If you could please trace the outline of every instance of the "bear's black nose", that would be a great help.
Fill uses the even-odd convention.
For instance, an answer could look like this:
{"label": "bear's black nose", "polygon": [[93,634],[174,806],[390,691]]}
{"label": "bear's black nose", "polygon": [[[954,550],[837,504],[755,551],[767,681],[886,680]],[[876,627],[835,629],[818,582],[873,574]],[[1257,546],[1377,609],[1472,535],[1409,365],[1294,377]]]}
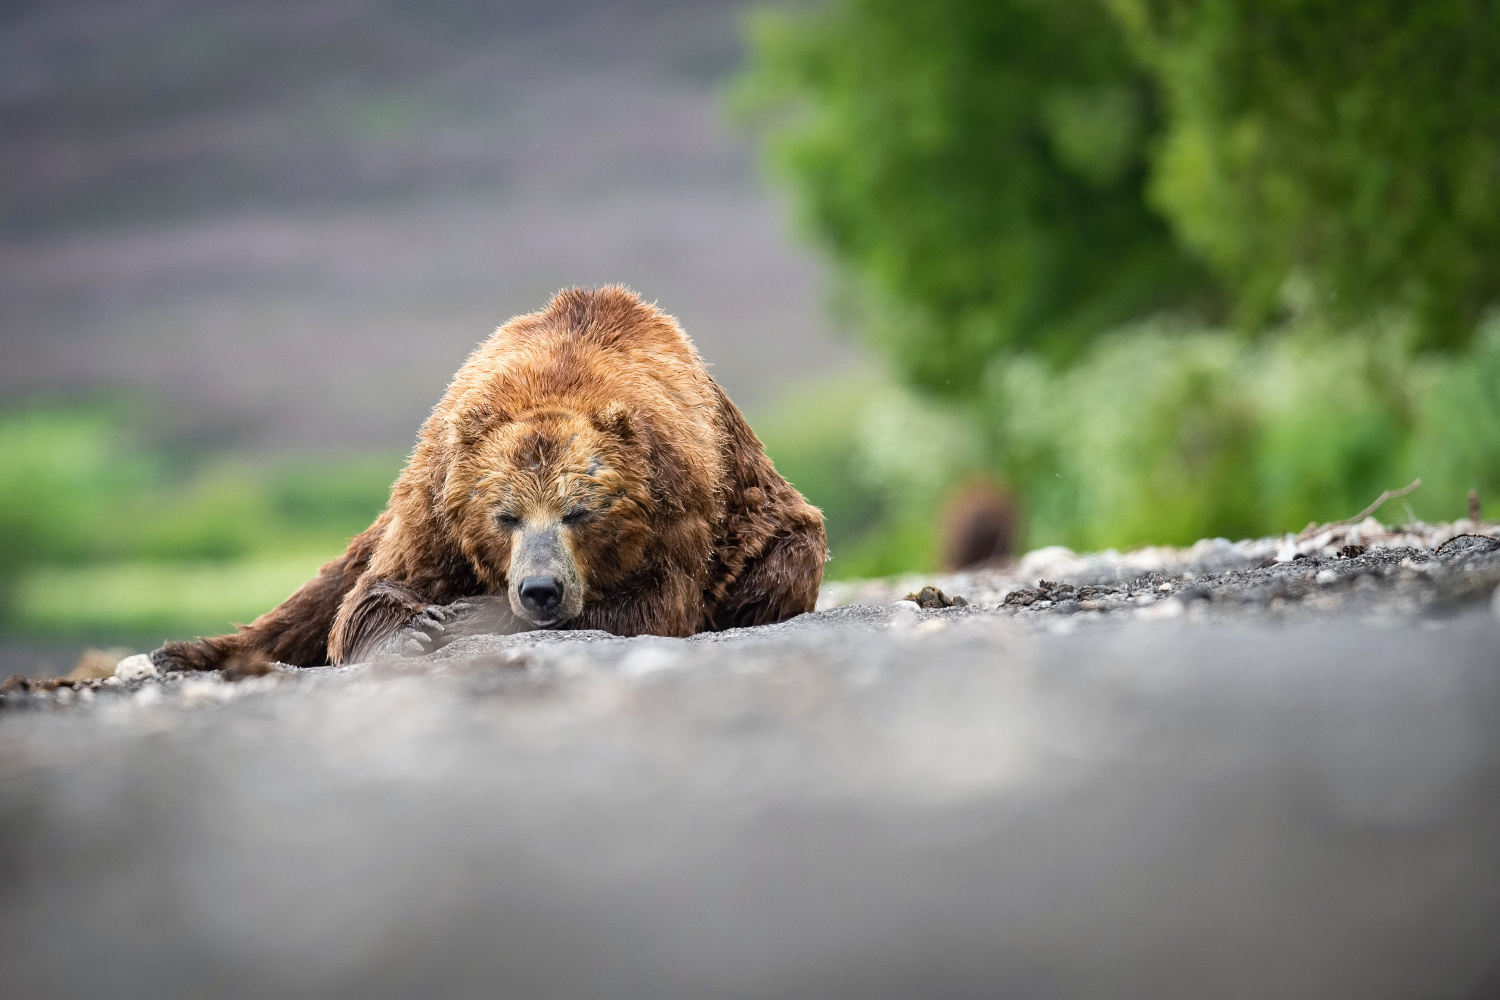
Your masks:
{"label": "bear's black nose", "polygon": [[518,592],[522,605],[531,613],[541,616],[547,616],[555,612],[561,602],[563,594],[563,587],[560,581],[554,577],[526,577],[519,585]]}

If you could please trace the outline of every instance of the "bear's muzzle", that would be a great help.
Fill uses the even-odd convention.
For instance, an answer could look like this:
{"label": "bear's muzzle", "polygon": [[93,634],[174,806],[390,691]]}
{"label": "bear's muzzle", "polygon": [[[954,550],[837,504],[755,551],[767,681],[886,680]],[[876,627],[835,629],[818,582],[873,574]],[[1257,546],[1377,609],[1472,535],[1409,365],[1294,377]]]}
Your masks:
{"label": "bear's muzzle", "polygon": [[578,616],[583,605],[583,583],[566,536],[566,530],[559,520],[529,520],[523,524],[513,548],[508,575],[510,605],[516,614],[539,628],[554,627]]}

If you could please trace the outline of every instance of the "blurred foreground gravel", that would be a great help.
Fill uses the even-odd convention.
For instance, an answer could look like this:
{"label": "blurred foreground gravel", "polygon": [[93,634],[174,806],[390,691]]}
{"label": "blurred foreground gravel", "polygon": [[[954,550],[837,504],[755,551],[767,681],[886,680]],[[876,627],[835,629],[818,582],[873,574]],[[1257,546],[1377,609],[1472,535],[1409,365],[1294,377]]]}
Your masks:
{"label": "blurred foreground gravel", "polygon": [[577,632],[466,638],[424,659],[270,674],[230,684],[214,675],[31,690],[11,684],[0,719],[0,995],[7,997],[1182,997],[1489,997],[1500,995],[1500,625],[1490,607],[1500,576],[1500,545],[1481,524],[1392,533],[1366,522],[1363,542],[1321,535],[1120,555],[1033,554],[1016,566],[929,581],[970,604],[930,610],[896,600],[912,581],[826,589],[828,609],[779,626],[672,641]]}

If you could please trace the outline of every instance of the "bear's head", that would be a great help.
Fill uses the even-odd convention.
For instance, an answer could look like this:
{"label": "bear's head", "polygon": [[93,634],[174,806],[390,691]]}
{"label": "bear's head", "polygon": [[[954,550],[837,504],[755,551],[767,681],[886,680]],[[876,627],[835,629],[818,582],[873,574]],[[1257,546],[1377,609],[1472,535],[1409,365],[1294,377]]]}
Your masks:
{"label": "bear's head", "polygon": [[512,418],[473,411],[453,424],[449,439],[451,460],[443,490],[443,506],[461,548],[493,593],[505,588],[513,613],[540,628],[562,625],[578,616],[586,600],[627,579],[646,559],[655,505],[652,492],[650,451],[635,430],[626,408],[613,402],[598,412],[585,414],[564,408],[535,410]]}

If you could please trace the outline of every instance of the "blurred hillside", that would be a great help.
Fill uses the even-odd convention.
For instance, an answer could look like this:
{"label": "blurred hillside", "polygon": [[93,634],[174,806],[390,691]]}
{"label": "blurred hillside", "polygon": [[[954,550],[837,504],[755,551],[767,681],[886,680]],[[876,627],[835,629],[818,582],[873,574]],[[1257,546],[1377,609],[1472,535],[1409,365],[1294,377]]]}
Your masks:
{"label": "blurred hillside", "polygon": [[722,124],[717,85],[739,62],[738,3],[659,0],[488,3],[475,0],[258,0],[242,3],[147,0],[64,0],[4,5],[0,18],[0,318],[0,398],[122,387],[151,400],[166,436],[183,441],[257,449],[408,448],[416,427],[468,351],[503,319],[539,307],[558,286],[625,281],[679,316],[734,397],[750,406],[770,400],[792,371],[803,379],[847,366],[853,357],[820,316],[817,265],[783,235],[780,210],[756,179],[750,142]]}

